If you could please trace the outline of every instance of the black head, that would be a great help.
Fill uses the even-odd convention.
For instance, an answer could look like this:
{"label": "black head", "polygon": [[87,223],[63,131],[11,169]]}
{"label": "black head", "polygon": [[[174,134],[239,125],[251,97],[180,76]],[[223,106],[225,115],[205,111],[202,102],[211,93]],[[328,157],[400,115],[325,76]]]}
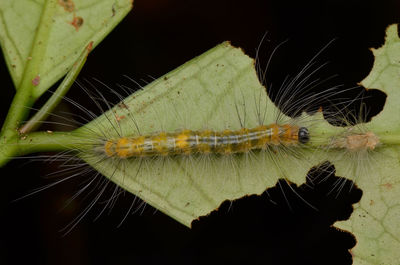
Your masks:
{"label": "black head", "polygon": [[300,127],[298,131],[298,138],[300,143],[304,144],[308,143],[308,142],[310,138],[309,132],[307,128],[305,127]]}

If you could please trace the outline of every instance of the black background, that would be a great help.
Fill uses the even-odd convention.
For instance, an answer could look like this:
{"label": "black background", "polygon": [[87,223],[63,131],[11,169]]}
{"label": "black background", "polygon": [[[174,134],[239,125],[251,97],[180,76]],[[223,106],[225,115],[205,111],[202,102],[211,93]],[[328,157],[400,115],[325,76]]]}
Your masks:
{"label": "black background", "polygon": [[[149,206],[126,219],[121,227],[117,227],[135,197],[127,194],[118,202],[111,212],[105,211],[101,217],[94,221],[104,204],[97,205],[66,237],[59,231],[81,213],[93,197],[85,201],[75,200],[63,210],[65,202],[79,189],[82,178],[66,182],[17,202],[11,202],[35,189],[56,180],[45,176],[57,170],[55,164],[39,162],[29,163],[25,160],[17,160],[9,163],[6,168],[1,169],[0,199],[1,203],[0,250],[0,264],[261,264],[351,264],[351,257],[348,250],[355,242],[351,235],[328,227],[336,220],[349,217],[351,204],[360,198],[361,191],[345,189],[338,198],[326,195],[330,188],[328,181],[312,189],[303,187],[296,191],[321,210],[313,210],[298,198],[283,182],[262,197],[250,197],[236,203],[223,205],[218,212],[196,223],[192,231]],[[253,57],[262,35],[268,30],[271,48],[289,38],[288,43],[276,57],[268,80],[279,84],[284,76],[294,73],[328,42],[333,39],[338,38],[321,57],[321,62],[330,61],[327,71],[339,75],[336,82],[351,86],[362,80],[370,70],[374,59],[368,47],[379,47],[383,42],[385,29],[389,24],[400,22],[400,1],[273,1],[251,0],[243,1],[221,0],[137,0],[133,10],[113,32],[91,53],[79,79],[97,78],[112,86],[116,83],[127,83],[124,74],[145,83],[166,73],[227,39]],[[4,63],[1,61],[0,70],[2,87],[1,114],[3,119],[12,98],[13,88]],[[68,96],[85,105],[85,99],[76,85]],[[289,203],[284,199],[283,192],[287,197]]]}

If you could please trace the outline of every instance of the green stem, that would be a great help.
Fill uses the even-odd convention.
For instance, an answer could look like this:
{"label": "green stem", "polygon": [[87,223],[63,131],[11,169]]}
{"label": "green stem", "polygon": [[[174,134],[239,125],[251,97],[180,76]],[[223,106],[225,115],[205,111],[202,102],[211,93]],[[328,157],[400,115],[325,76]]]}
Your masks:
{"label": "green stem", "polygon": [[53,132],[49,131],[47,132],[34,132],[25,136],[18,140],[17,144],[18,146],[18,155],[24,155],[37,152],[46,151],[63,151],[68,150],[81,149],[86,144],[81,142],[83,137],[74,132]]}
{"label": "green stem", "polygon": [[90,42],[85,48],[75,63],[62,82],[56,90],[48,100],[32,118],[19,129],[20,134],[25,134],[36,129],[36,128],[40,126],[41,122],[45,120],[52,111],[58,104],[67,92],[74,82],[83,66],[86,61],[88,55],[92,48],[93,42]]}
{"label": "green stem", "polygon": [[16,88],[17,91],[15,95],[9,111],[0,133],[1,137],[0,142],[4,143],[13,138],[18,136],[17,129],[22,121],[25,119],[29,112],[29,107],[32,106],[36,99],[32,95],[35,88],[40,80],[40,67],[46,50],[51,27],[52,19],[56,11],[57,3],[55,0],[46,0],[45,7],[41,15],[41,20],[31,47],[30,56],[31,60],[27,60],[20,84]]}
{"label": "green stem", "polygon": [[74,132],[34,132],[23,137],[18,137],[10,138],[7,143],[0,143],[0,149],[2,155],[0,161],[0,167],[2,166],[14,157],[19,156],[25,155],[37,152],[46,151],[62,151],[80,149],[84,148],[88,143],[82,143],[82,135],[78,133]]}
{"label": "green stem", "polygon": [[18,136],[18,132],[17,129],[21,121],[27,116],[29,111],[29,107],[34,103],[31,96],[31,91],[28,89],[19,89],[15,95],[12,102],[8,113],[5,121],[1,130],[1,137],[0,142],[7,142],[11,138]]}
{"label": "green stem", "polygon": [[400,145],[400,135],[396,134],[379,134],[379,139],[382,144],[387,145]]}

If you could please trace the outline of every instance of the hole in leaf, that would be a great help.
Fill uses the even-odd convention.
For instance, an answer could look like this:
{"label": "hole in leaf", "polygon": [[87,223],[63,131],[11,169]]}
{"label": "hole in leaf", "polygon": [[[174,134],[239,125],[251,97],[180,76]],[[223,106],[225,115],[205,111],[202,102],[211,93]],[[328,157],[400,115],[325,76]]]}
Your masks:
{"label": "hole in leaf", "polygon": [[[216,263],[225,262],[236,264],[352,264],[352,259],[349,251],[355,244],[355,239],[350,233],[331,227],[335,221],[348,219],[353,210],[352,205],[360,200],[362,193],[351,181],[334,175],[334,166],[329,163],[325,163],[319,169],[313,168],[309,173],[307,182],[299,187],[284,180],[279,180],[276,186],[269,189],[260,196],[250,196],[231,202],[227,201],[223,203],[219,209],[193,223],[193,229],[197,236],[197,246],[202,254],[198,256],[202,264],[211,260]],[[341,183],[339,191],[332,187],[336,187]]]}

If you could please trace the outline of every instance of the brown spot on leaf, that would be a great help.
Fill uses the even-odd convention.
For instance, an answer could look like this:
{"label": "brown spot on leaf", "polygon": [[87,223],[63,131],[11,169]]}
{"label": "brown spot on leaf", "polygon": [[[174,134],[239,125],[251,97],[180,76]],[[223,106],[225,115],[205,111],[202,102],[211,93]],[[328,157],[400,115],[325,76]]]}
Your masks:
{"label": "brown spot on leaf", "polygon": [[118,122],[125,118],[125,116],[123,115],[119,116],[121,115],[118,115],[114,110],[114,115],[117,122]]}
{"label": "brown spot on leaf", "polygon": [[121,116],[115,115],[117,122],[118,122],[125,118],[125,116],[123,115]]}
{"label": "brown spot on leaf", "polygon": [[76,16],[74,14],[74,18],[73,18],[72,22],[70,22],[71,25],[75,27],[76,31],[78,31],[81,26],[82,26],[84,21],[82,17]]}
{"label": "brown spot on leaf", "polygon": [[130,108],[123,102],[120,102],[118,105],[119,108],[128,109]]}
{"label": "brown spot on leaf", "polygon": [[393,187],[394,186],[390,183],[386,183],[381,185],[387,189],[392,189]]}
{"label": "brown spot on leaf", "polygon": [[36,77],[32,79],[32,83],[34,86],[38,86],[40,82],[40,77],[38,74]]}
{"label": "brown spot on leaf", "polygon": [[63,7],[66,12],[73,12],[75,8],[74,3],[72,0],[59,0],[58,3]]}
{"label": "brown spot on leaf", "polygon": [[112,6],[112,17],[114,17],[116,12],[115,7],[115,2]]}
{"label": "brown spot on leaf", "polygon": [[86,48],[88,52],[89,54],[93,48],[93,41],[91,41],[87,46]]}

